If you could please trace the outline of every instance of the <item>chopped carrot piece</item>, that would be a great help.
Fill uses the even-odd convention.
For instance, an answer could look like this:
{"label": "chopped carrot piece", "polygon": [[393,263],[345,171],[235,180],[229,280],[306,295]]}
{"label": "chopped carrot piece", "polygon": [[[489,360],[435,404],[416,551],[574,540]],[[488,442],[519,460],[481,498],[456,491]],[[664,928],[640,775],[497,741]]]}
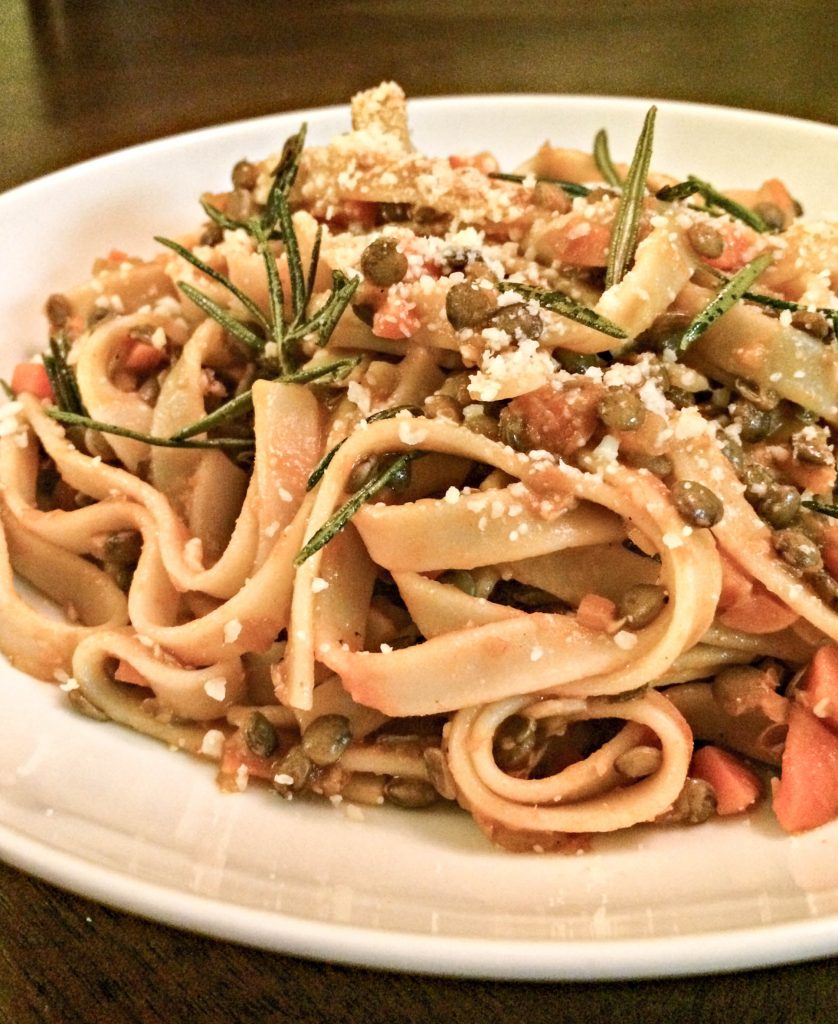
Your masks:
{"label": "chopped carrot piece", "polygon": [[838,738],[810,711],[799,703],[793,703],[790,708],[788,733],[782,758],[780,780],[774,784],[773,806],[775,814],[782,828],[789,833],[803,832],[829,822],[838,816]]}
{"label": "chopped carrot piece", "polygon": [[718,815],[725,816],[740,813],[753,806],[759,799],[762,793],[762,787],[758,775],[735,755],[721,748],[711,745],[707,745],[696,750],[693,756],[689,774],[706,782],[713,788],[716,796]]}
{"label": "chopped carrot piece", "polygon": [[764,634],[777,632],[790,626],[799,618],[798,614],[773,595],[759,582],[749,577],[725,554],[721,552],[722,585],[717,614],[718,620],[729,628],[752,634]]}
{"label": "chopped carrot piece", "polygon": [[12,374],[11,385],[12,390],[16,395],[24,392],[31,394],[40,399],[54,399],[52,388],[45,368],[42,363],[20,363],[15,366]]}
{"label": "chopped carrot piece", "polygon": [[579,604],[577,611],[577,619],[581,626],[597,631],[607,632],[614,626],[617,620],[617,609],[615,603],[606,597],[592,592],[584,595]]}
{"label": "chopped carrot piece", "polygon": [[838,732],[838,645],[828,644],[818,648],[812,659],[799,689],[800,700],[813,714],[832,730]]}
{"label": "chopped carrot piece", "polygon": [[136,341],[129,350],[122,363],[124,369],[128,370],[141,375],[153,371],[165,360],[165,353],[149,342],[141,341]]}
{"label": "chopped carrot piece", "polygon": [[133,665],[121,658],[114,673],[114,679],[117,681],[145,687],[148,687],[148,682],[138,671]]}

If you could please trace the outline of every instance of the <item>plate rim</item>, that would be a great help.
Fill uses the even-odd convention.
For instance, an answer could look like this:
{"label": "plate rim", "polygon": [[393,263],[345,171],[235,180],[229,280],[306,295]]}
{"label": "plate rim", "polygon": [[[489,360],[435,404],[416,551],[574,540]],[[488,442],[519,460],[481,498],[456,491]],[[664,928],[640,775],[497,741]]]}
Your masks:
{"label": "plate rim", "polygon": [[[14,867],[78,895],[154,921],[213,937],[286,954],[359,966],[436,975],[515,980],[608,980],[681,976],[774,966],[822,958],[838,953],[838,913],[721,931],[690,931],[675,935],[582,940],[489,938],[426,934],[307,919],[285,912],[252,907],[139,878],[30,837],[0,821],[0,857]],[[424,116],[449,105],[502,103],[516,106],[571,103],[584,108],[613,104],[616,109],[640,111],[655,103],[661,111],[727,118],[744,118],[755,124],[784,124],[838,138],[838,127],[828,123],[747,108],[691,101],[604,94],[510,92],[408,97],[408,109]],[[236,131],[261,131],[282,120],[347,116],[347,103],[256,115],[161,136],[65,165],[0,193],[0,209],[45,188],[52,188],[104,167],[191,143],[202,144]]]}

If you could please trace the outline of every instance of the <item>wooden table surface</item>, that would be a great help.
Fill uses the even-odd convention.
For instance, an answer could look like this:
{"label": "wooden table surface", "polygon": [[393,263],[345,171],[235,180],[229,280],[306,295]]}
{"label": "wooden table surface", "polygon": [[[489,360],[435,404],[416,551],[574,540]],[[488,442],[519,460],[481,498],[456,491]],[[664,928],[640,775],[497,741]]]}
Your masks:
{"label": "wooden table surface", "polygon": [[[446,0],[381,0],[377,2],[129,0],[2,0],[0,12],[0,190],[73,162],[166,134],[253,115],[344,102],[354,91],[393,76],[413,95],[494,92],[557,92],[644,95],[747,107],[833,122],[838,114],[838,82],[827,40],[834,39],[833,5],[798,0],[754,5],[725,0],[617,3],[484,0],[472,5]],[[0,1024],[148,1021],[434,1021],[638,1020],[816,1021],[833,1019],[837,992],[835,960],[701,979],[549,985],[424,978],[308,962],[186,934],[86,901],[0,864]]]}

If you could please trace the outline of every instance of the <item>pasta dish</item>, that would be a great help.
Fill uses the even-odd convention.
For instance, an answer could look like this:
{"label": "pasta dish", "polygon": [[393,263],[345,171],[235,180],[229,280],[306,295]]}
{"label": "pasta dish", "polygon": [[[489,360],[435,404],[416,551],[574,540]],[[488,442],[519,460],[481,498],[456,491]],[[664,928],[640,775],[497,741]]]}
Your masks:
{"label": "pasta dish", "polygon": [[[188,236],[164,238],[150,261],[114,249],[97,261],[87,282],[47,299],[48,348],[15,368],[0,415],[0,649],[19,670],[59,685],[76,712],[123,725],[216,764],[220,787],[233,793],[261,781],[286,799],[322,798],[347,807],[460,805],[495,844],[512,851],[582,851],[596,833],[701,822],[770,804],[781,830],[800,833],[838,817],[838,519],[833,431],[838,424],[838,224],[809,220],[781,180],[741,188],[663,174],[653,163],[656,108],[650,108],[627,163],[614,162],[604,130],[585,153],[548,143],[511,172],[487,152],[432,158],[412,146],[403,90],[387,82],[352,98],[351,129],[325,145],[308,145],[304,126],[272,156],[235,165],[230,189],[202,196],[203,222]],[[58,618],[26,599],[16,581],[23,578],[64,613]]]}

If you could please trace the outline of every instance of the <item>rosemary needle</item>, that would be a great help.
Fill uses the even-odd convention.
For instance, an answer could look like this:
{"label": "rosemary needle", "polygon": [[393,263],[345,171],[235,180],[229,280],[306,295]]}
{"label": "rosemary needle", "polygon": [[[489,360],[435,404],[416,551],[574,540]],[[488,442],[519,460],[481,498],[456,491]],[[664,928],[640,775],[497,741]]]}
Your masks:
{"label": "rosemary needle", "polygon": [[543,307],[590,328],[617,339],[624,339],[628,336],[625,331],[612,321],[578,302],[563,292],[543,289],[510,281],[503,281],[498,283],[498,288],[501,292],[513,290],[530,299],[534,299]]}
{"label": "rosemary needle", "polygon": [[[322,477],[335,456],[340,449],[346,442],[345,438],[332,447],[323,457],[313,471],[308,479],[306,486],[307,491],[313,489]],[[381,410],[365,418],[362,423],[370,423],[395,417],[399,412],[406,411],[411,415],[421,415],[422,410],[417,407],[405,405],[400,405]]]}
{"label": "rosemary needle", "polygon": [[[224,421],[243,415],[251,409],[253,403],[252,390],[248,389],[221,405],[217,409],[172,435],[172,440],[183,440],[204,432]],[[306,384],[330,376],[343,377],[361,362],[362,357],[356,356],[335,360],[310,367],[276,378],[277,382]]]}
{"label": "rosemary needle", "polygon": [[609,251],[605,282],[606,289],[621,281],[635,252],[652,150],[655,119],[657,108],[653,105],[647,113],[625,181],[616,214]]}
{"label": "rosemary needle", "polygon": [[752,210],[731,199],[715,189],[712,185],[690,174],[686,181],[660,189],[656,194],[656,198],[665,201],[674,201],[684,199],[696,194],[701,195],[708,207],[713,207],[723,210],[731,216],[743,222],[758,232],[764,233],[768,230],[768,226],[762,217]]}
{"label": "rosemary needle", "polygon": [[682,336],[678,347],[680,352],[684,352],[690,345],[709,329],[712,325],[741,299],[750,286],[773,261],[772,253],[764,252],[748,263],[725,283],[710,303],[691,322]]}
{"label": "rosemary needle", "polygon": [[523,183],[528,179],[558,186],[570,196],[588,196],[592,189],[582,184],[548,176],[534,175],[526,175],[510,173],[495,172],[488,175],[492,179],[519,183]]}
{"label": "rosemary needle", "polygon": [[605,129],[599,129],[594,137],[593,156],[598,169],[604,180],[610,185],[618,188],[622,186],[622,181],[611,159],[607,133]]}
{"label": "rosemary needle", "polygon": [[219,438],[202,440],[185,440],[174,437],[165,438],[136,431],[130,429],[96,420],[90,417],[69,412],[56,408],[49,408],[45,410],[50,417],[60,422],[73,426],[77,426],[142,442],[152,446],[178,448],[217,448],[244,449],[253,447],[252,439]]}
{"label": "rosemary needle", "polygon": [[300,550],[294,560],[294,565],[299,566],[328,543],[338,533],[342,531],[361,506],[391,482],[403,474],[412,460],[429,453],[423,452],[410,452],[400,456],[369,480],[344,503],[309,540]]}

